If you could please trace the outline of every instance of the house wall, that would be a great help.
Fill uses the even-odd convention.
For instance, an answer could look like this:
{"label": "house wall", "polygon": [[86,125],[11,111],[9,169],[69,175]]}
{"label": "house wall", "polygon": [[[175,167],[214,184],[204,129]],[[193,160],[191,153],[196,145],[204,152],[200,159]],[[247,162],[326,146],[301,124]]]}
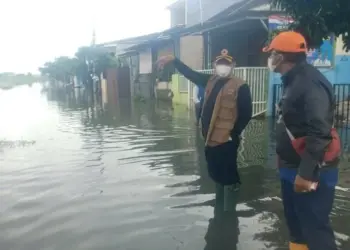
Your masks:
{"label": "house wall", "polygon": [[192,36],[188,36],[182,37],[180,39],[180,60],[182,61],[191,68],[199,70],[199,69],[203,69],[204,51],[204,43],[203,36],[201,35],[196,35]]}
{"label": "house wall", "polygon": [[128,60],[129,60],[130,74],[130,86],[131,96],[135,96],[134,83],[135,85],[136,78],[138,74],[139,70],[139,55],[137,54],[135,55],[131,55]]}
{"label": "house wall", "polygon": [[150,99],[153,95],[154,89],[153,91],[152,74],[152,69],[153,65],[152,60],[152,52],[151,48],[147,48],[139,52],[139,73],[134,82],[133,87],[134,96],[139,97],[145,98],[146,99]]}
{"label": "house wall", "polygon": [[213,62],[216,56],[220,55],[222,49],[227,49],[232,56],[236,59],[237,67],[255,67],[266,66],[267,55],[261,51],[268,37],[268,32],[264,29],[260,23],[256,22],[256,25],[253,26],[248,24],[249,21],[243,21],[238,24],[240,29],[233,27],[235,29],[227,30],[230,28],[227,27],[210,32],[210,49],[211,53],[210,56]]}
{"label": "house wall", "polygon": [[140,74],[135,82],[133,87],[134,89],[134,96],[137,97],[141,97],[146,99],[150,99],[152,96],[153,87],[152,80],[152,75],[150,74]]}
{"label": "house wall", "polygon": [[118,98],[117,78],[117,68],[106,69],[106,83],[104,86],[104,87],[106,95],[105,97],[107,102],[105,103],[114,104],[114,106],[117,102]]}
{"label": "house wall", "polygon": [[167,43],[160,45],[156,48],[157,52],[157,56],[158,58],[162,56],[171,55],[175,54],[174,53],[173,44],[170,40],[169,43]]}
{"label": "house wall", "polygon": [[148,74],[152,73],[152,55],[151,50],[152,49],[148,48],[144,50],[139,52],[139,73],[142,74]]}
{"label": "house wall", "polygon": [[[336,41],[335,49],[334,64],[333,68],[321,68],[319,69],[327,78],[332,84],[350,84],[350,76],[349,72],[350,66],[350,53],[343,50],[343,43],[339,37]],[[275,84],[280,84],[281,82],[280,78],[280,74],[275,73],[271,73],[269,77],[269,93],[267,111],[267,115],[269,116],[273,115],[273,108],[274,104],[273,89]]]}
{"label": "house wall", "polygon": [[175,104],[188,105],[188,93],[182,92],[179,91],[180,78],[178,74],[174,74],[172,77],[172,79],[171,90],[173,94],[173,98],[172,102]]}
{"label": "house wall", "polygon": [[236,3],[242,2],[244,0],[219,0],[221,1],[213,0],[188,0],[179,2],[175,6],[170,8],[171,14],[171,26],[173,27],[180,24],[185,24],[189,26],[195,25],[201,22],[205,22],[212,17]]}
{"label": "house wall", "polygon": [[118,99],[122,98],[123,99],[129,98],[131,97],[130,76],[130,70],[129,66],[122,66],[117,68],[117,76],[116,74],[117,80],[117,89]]}
{"label": "house wall", "polygon": [[207,20],[224,10],[233,5],[237,3],[243,2],[243,0],[191,0],[187,0],[186,3],[186,25],[191,26]]}
{"label": "house wall", "polygon": [[[157,76],[158,80],[155,84],[155,95],[156,99],[162,100],[171,101],[170,95],[169,93],[171,90],[171,82],[172,74],[174,74],[175,70],[171,63],[170,65],[167,65],[166,70],[162,71],[162,74]],[[157,46],[156,51],[157,49],[157,58],[164,56],[170,55],[174,55],[174,46],[172,41],[171,40],[168,42]]]}
{"label": "house wall", "polygon": [[108,102],[107,82],[106,79],[101,76],[101,89],[102,101],[105,106]]}
{"label": "house wall", "polygon": [[[171,83],[171,77],[175,70],[174,67],[173,68],[171,64],[166,66],[166,70],[162,71],[162,74],[157,75],[158,81],[155,82],[155,98],[159,100],[162,100],[171,101],[169,93],[172,90],[170,89]],[[156,53],[157,58],[164,56],[170,55],[174,55],[174,48],[173,43],[170,39],[169,42],[163,43],[164,44],[159,44],[153,49],[157,52]]]}
{"label": "house wall", "polygon": [[[204,50],[203,52],[204,44],[203,35],[198,35],[196,36],[186,36],[180,38],[180,60],[193,69],[199,70],[203,68]],[[172,102],[175,104],[182,104],[187,106],[189,99],[189,95],[188,91],[180,91],[180,74],[172,74],[172,80],[171,89],[173,94],[173,98]]]}
{"label": "house wall", "polygon": [[131,85],[132,95],[136,97],[140,97],[148,99],[153,98],[159,96],[164,96],[169,93],[163,94],[170,90],[165,90],[160,86],[161,91],[158,91],[162,93],[157,93],[158,87],[156,83],[157,76],[161,82],[165,82],[169,81],[167,85],[170,85],[171,77],[176,70],[169,65],[164,72],[160,75],[155,75],[153,71],[154,62],[160,57],[168,55],[174,54],[174,40],[171,40],[160,43],[155,43],[149,48],[145,48],[138,52],[138,56],[130,57],[129,63],[131,70]]}
{"label": "house wall", "polygon": [[185,0],[180,6],[172,8],[170,11],[171,21],[171,27],[174,27],[178,25],[186,24],[185,5]]}

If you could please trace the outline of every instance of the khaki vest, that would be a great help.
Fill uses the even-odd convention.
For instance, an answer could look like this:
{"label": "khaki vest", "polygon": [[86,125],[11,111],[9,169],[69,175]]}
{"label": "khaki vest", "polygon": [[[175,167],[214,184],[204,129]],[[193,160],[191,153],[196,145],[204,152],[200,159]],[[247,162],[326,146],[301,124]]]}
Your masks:
{"label": "khaki vest", "polygon": [[[222,88],[218,94],[215,103],[209,127],[206,141],[206,145],[211,146],[216,146],[224,143],[230,140],[231,132],[234,127],[238,115],[237,108],[237,95],[239,88],[245,81],[235,77],[231,77],[228,81]],[[203,107],[205,107],[206,102],[211,92],[217,81],[214,75],[209,81],[206,87]]]}

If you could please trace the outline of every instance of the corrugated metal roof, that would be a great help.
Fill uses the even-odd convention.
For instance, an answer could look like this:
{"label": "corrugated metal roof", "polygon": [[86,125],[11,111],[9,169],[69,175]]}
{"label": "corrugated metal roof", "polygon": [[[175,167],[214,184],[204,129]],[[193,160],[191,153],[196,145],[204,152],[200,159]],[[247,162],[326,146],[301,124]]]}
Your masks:
{"label": "corrugated metal roof", "polygon": [[146,43],[151,40],[157,39],[162,36],[167,35],[174,33],[176,33],[182,29],[184,29],[185,25],[179,25],[160,32],[157,32],[141,36],[117,40],[100,44],[96,45],[99,46],[120,46],[124,45],[126,46],[131,45],[131,46],[142,43]]}
{"label": "corrugated metal roof", "polygon": [[152,43],[165,41],[171,39],[173,35],[180,34],[184,29],[185,31],[185,26],[183,25],[179,25],[181,26],[176,26],[167,30],[160,32],[149,34],[148,37],[143,36],[141,40],[137,38],[139,37],[133,38],[135,40],[128,39],[131,41],[133,41],[133,43],[130,42],[127,44],[120,40],[119,41],[115,41],[113,46],[115,46],[117,51],[116,54],[124,54],[134,50],[137,48],[146,47],[150,44]]}

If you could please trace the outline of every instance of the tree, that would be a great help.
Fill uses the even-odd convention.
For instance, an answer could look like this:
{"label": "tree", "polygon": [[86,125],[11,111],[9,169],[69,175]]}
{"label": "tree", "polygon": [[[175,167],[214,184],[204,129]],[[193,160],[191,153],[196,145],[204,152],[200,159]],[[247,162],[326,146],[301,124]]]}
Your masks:
{"label": "tree", "polygon": [[[119,64],[119,62],[115,56],[111,54],[102,47],[91,46],[89,47],[80,47],[75,54],[75,57],[72,58],[64,56],[56,58],[54,61],[46,62],[42,67],[38,68],[42,75],[54,80],[61,82],[68,83],[74,83],[74,76],[75,76],[84,84],[86,88],[93,98],[93,93],[101,93],[101,80],[100,78],[101,74],[109,68],[117,67]],[[93,81],[93,76],[97,76],[99,80],[95,79]]]}
{"label": "tree", "polygon": [[118,66],[118,62],[116,57],[107,52],[104,48],[98,47],[80,47],[75,54],[75,58],[63,57],[57,57],[54,61],[50,62],[46,62],[39,70],[43,76],[45,75],[55,80],[63,82],[70,82],[74,76],[77,76],[86,86],[90,86],[92,83],[92,75],[96,75],[99,77],[105,70],[109,68]]}
{"label": "tree", "polygon": [[116,57],[113,55],[109,53],[105,53],[104,51],[99,51],[94,61],[94,69],[95,73],[99,78],[101,75],[106,69],[115,67],[119,66],[119,63]]}
{"label": "tree", "polygon": [[102,73],[109,68],[117,67],[119,65],[116,57],[108,52],[102,47],[96,47],[92,46],[90,47],[80,47],[75,55],[79,62],[79,66],[77,72],[77,76],[84,82],[86,86],[92,86],[92,81],[93,83],[92,77],[93,75],[97,76],[99,81]]}
{"label": "tree", "polygon": [[75,58],[63,57],[58,57],[52,62],[46,62],[43,67],[40,67],[39,70],[41,74],[49,77],[55,80],[68,83],[72,81],[72,79],[76,73],[78,66],[78,62]]}
{"label": "tree", "polygon": [[271,0],[272,6],[276,8],[284,11],[294,19],[295,21],[289,28],[297,31],[303,34],[311,48],[319,47],[322,43],[323,39],[327,38],[330,34],[334,34],[338,38],[341,34],[344,44],[344,48],[346,51],[350,50],[350,1],[348,0]]}

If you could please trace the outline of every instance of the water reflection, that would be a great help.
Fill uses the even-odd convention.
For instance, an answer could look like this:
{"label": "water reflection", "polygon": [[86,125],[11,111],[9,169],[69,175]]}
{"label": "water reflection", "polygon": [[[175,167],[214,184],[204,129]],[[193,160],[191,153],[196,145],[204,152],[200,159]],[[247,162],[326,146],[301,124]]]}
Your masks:
{"label": "water reflection", "polygon": [[[75,249],[228,249],[286,249],[287,237],[279,191],[279,185],[275,163],[273,121],[253,120],[245,132],[239,156],[240,171],[243,183],[238,199],[236,212],[227,213],[217,212],[215,186],[208,176],[204,155],[204,144],[196,127],[194,118],[185,108],[164,102],[135,103],[128,99],[105,105],[81,92],[77,92],[68,96],[64,93],[40,93],[40,89],[34,86],[30,88],[23,87],[0,94],[0,110],[3,118],[0,129],[0,147],[0,202],[0,244],[3,249],[27,250],[50,249],[70,250]],[[332,217],[341,249],[349,249],[348,238],[350,213],[348,157],[348,133],[345,129],[342,135],[345,152],[341,170],[341,179]],[[29,142],[23,147],[16,145],[18,141]]]}
{"label": "water reflection", "polygon": [[239,237],[239,221],[236,209],[237,204],[238,200],[239,191],[235,192],[234,202],[233,206],[230,211],[224,211],[223,204],[223,193],[217,190],[215,197],[214,217],[210,219],[207,232],[205,236],[206,245],[203,250],[236,250],[238,245]]}

